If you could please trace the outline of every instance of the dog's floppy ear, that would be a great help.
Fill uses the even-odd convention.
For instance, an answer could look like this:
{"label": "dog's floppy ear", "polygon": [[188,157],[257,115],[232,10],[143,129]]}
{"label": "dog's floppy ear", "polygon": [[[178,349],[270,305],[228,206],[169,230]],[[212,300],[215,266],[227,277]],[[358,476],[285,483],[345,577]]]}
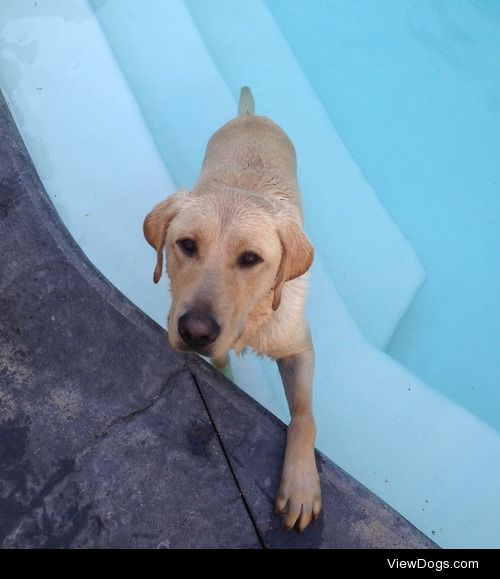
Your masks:
{"label": "dog's floppy ear", "polygon": [[279,233],[282,249],[282,255],[280,265],[275,282],[273,302],[272,306],[273,310],[277,310],[280,304],[283,287],[286,282],[294,279],[302,275],[309,269],[312,264],[314,256],[314,250],[302,229],[299,223],[294,220],[290,219]]}
{"label": "dog's floppy ear", "polygon": [[179,210],[179,198],[188,193],[184,191],[179,191],[154,207],[152,211],[146,216],[143,226],[144,235],[149,244],[156,249],[157,255],[157,260],[154,272],[154,283],[158,283],[162,275],[163,263],[163,256],[167,230],[170,223],[177,214]]}

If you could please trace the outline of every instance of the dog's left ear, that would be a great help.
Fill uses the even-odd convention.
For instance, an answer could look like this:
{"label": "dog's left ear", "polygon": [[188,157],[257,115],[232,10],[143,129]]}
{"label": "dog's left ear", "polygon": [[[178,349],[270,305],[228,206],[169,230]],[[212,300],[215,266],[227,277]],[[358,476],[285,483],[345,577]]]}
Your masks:
{"label": "dog's left ear", "polygon": [[282,249],[282,255],[280,265],[275,282],[273,302],[272,307],[274,311],[278,309],[281,301],[281,296],[284,284],[288,281],[292,280],[302,275],[311,267],[314,257],[314,250],[306,236],[300,224],[295,221],[290,219],[279,233]]}
{"label": "dog's left ear", "polygon": [[147,215],[144,221],[143,228],[144,235],[149,244],[156,249],[157,255],[157,260],[154,272],[154,283],[158,283],[162,275],[163,263],[163,256],[167,230],[170,223],[179,211],[180,205],[180,199],[189,193],[185,191],[180,191],[154,207],[152,211]]}

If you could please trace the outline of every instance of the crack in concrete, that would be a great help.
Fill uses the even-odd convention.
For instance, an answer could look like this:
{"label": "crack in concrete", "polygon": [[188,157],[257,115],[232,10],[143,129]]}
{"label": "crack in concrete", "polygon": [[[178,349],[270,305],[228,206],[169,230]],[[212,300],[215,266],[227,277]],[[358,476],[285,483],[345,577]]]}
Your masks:
{"label": "crack in concrete", "polygon": [[[147,403],[137,408],[133,409],[124,415],[118,416],[108,422],[100,433],[94,434],[95,439],[101,440],[106,437],[115,426],[120,423],[132,419],[136,416],[145,412],[155,405],[161,398],[172,382],[179,376],[187,372],[191,375],[188,366],[184,365],[178,370],[171,374],[165,382],[155,394],[150,399]],[[169,391],[168,396],[172,393],[175,388],[175,381],[172,387]]]}

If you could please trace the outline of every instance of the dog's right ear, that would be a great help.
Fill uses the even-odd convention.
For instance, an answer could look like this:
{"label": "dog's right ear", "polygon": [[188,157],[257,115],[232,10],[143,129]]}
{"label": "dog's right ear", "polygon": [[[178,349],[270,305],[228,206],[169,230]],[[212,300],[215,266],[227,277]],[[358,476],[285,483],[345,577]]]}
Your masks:
{"label": "dog's right ear", "polygon": [[166,237],[168,227],[173,218],[177,215],[180,206],[179,203],[180,197],[184,197],[187,193],[186,191],[179,191],[162,202],[156,205],[150,213],[146,217],[143,224],[143,230],[145,238],[152,247],[156,249],[157,255],[157,260],[153,278],[156,284],[161,278],[163,267],[163,256]]}

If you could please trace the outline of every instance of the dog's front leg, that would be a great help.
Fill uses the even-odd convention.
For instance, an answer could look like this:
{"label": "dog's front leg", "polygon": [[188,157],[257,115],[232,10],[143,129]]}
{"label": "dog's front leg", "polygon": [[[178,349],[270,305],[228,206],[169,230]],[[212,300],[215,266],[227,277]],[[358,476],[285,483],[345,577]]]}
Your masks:
{"label": "dog's front leg", "polygon": [[227,352],[216,358],[211,358],[211,364],[215,367],[224,375],[230,380],[234,380],[229,354]]}
{"label": "dog's front leg", "polygon": [[300,353],[276,360],[283,382],[291,416],[291,420],[287,432],[287,442],[280,485],[275,503],[275,512],[281,514],[284,528],[290,530],[295,527],[302,532],[312,520],[316,519],[321,510],[321,492],[314,451],[316,431],[311,405],[314,362],[314,353],[312,345],[309,340],[309,347]]}

